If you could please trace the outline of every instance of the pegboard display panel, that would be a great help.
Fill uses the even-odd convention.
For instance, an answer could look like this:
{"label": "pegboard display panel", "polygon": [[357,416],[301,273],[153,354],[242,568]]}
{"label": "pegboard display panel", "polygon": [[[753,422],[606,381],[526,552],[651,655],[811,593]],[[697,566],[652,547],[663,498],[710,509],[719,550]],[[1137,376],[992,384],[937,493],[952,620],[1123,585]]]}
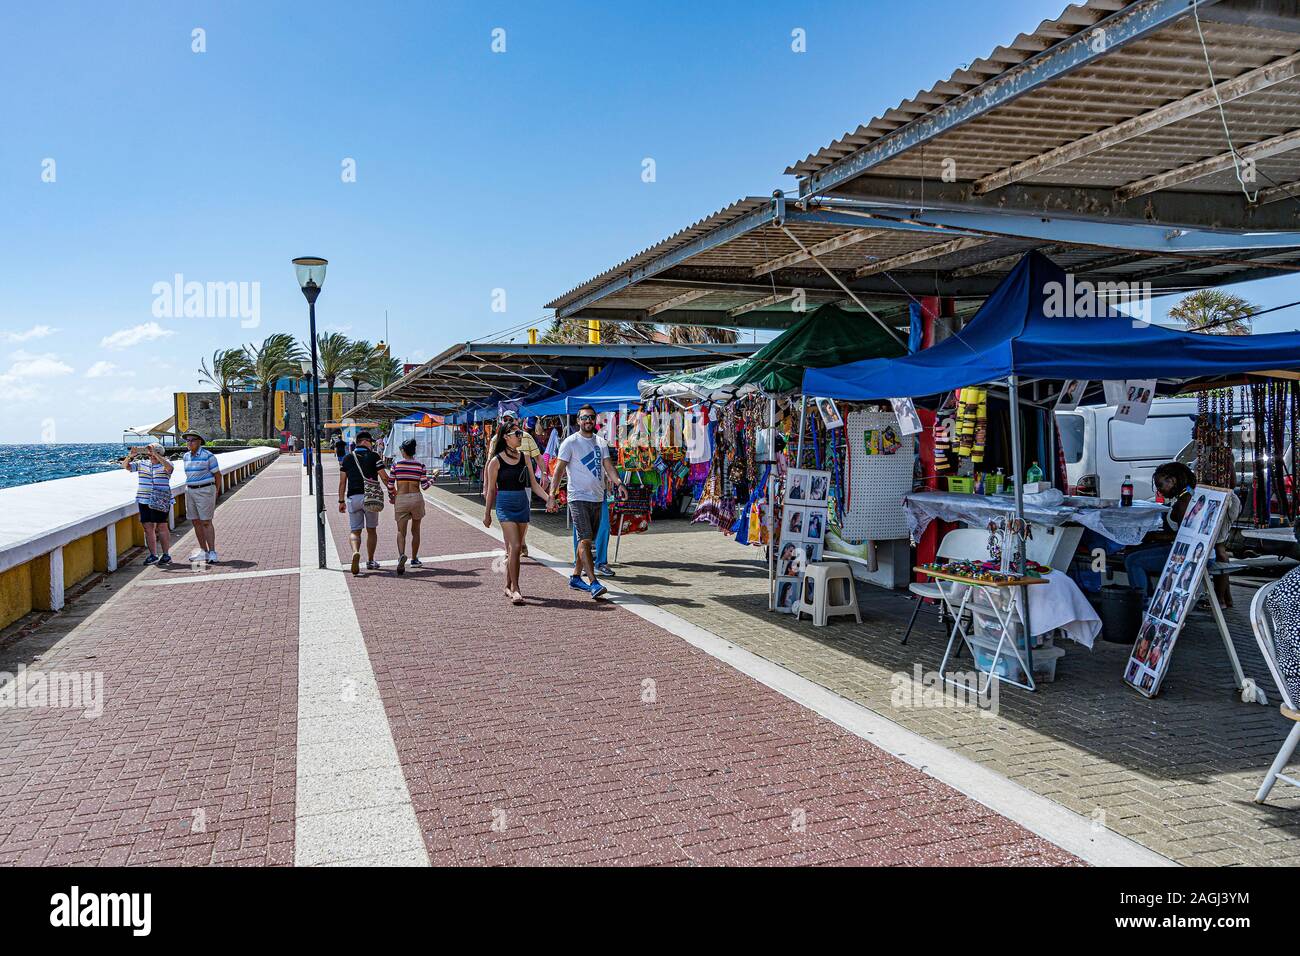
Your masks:
{"label": "pegboard display panel", "polygon": [[907,539],[909,534],[902,498],[913,489],[913,467],[916,444],[915,435],[902,435],[896,418],[892,412],[856,411],[846,416],[846,502],[842,502],[842,536],[849,541]]}

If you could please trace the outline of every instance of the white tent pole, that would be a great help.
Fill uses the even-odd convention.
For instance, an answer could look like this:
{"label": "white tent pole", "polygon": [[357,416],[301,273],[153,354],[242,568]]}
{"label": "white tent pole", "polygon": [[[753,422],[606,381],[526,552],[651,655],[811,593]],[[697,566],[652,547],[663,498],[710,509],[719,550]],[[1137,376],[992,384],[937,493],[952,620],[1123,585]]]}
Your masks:
{"label": "white tent pole", "polygon": [[[1013,373],[1008,380],[1011,432],[1013,482],[1016,517],[1024,527],[1023,460],[1018,377]],[[1028,679],[1032,683],[1032,648],[1028,587],[1021,585],[1018,589],[1022,607],[1026,644],[1026,662],[1029,667]],[[1026,547],[1021,546],[1019,557],[1013,571],[1018,575],[1025,574]]]}
{"label": "white tent pole", "polygon": [[[777,474],[774,468],[769,474],[767,485],[767,517],[766,522],[768,533],[769,611],[775,610],[775,562],[777,543],[775,533],[774,515],[775,511],[775,489]],[[776,399],[770,396],[768,406],[768,437],[771,443],[768,450],[769,457],[775,462],[777,452],[775,447],[776,427]]]}

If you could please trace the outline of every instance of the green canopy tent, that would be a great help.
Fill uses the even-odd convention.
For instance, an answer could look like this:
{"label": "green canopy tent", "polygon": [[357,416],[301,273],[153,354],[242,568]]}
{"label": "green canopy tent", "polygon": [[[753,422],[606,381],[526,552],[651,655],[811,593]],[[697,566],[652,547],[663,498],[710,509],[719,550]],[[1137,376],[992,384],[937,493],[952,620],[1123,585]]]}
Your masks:
{"label": "green canopy tent", "polygon": [[864,313],[848,312],[832,304],[826,304],[807,314],[748,359],[731,361],[689,372],[662,376],[641,382],[640,389],[643,400],[662,398],[681,398],[690,400],[727,401],[756,391],[773,396],[801,391],[803,371],[808,368],[827,368],[867,358],[894,358],[905,354],[907,349]]}

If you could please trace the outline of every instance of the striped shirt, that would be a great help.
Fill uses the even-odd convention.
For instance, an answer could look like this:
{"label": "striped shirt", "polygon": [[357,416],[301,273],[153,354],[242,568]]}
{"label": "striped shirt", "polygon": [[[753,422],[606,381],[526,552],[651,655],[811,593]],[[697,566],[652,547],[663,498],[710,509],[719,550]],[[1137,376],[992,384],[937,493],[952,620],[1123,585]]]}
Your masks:
{"label": "striped shirt", "polygon": [[169,501],[171,497],[170,479],[164,466],[150,461],[137,461],[132,463],[131,470],[137,473],[139,477],[136,499],[136,503],[149,505],[155,488],[166,493]]}
{"label": "striped shirt", "polygon": [[418,459],[396,459],[388,470],[390,488],[394,488],[397,481],[418,481],[423,489],[431,486],[431,480],[428,476],[425,465]]}
{"label": "striped shirt", "polygon": [[183,457],[187,487],[200,487],[214,482],[219,473],[219,468],[216,456],[206,449],[202,448],[196,453],[186,452]]}

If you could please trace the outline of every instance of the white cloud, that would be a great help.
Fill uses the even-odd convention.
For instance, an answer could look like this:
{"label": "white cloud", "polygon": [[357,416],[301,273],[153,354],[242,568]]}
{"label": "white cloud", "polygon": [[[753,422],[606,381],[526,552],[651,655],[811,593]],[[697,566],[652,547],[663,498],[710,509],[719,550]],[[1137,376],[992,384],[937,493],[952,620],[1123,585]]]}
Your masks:
{"label": "white cloud", "polygon": [[119,350],[176,334],[173,330],[164,329],[156,322],[151,321],[130,328],[117,331],[101,339],[101,347]]}
{"label": "white cloud", "polygon": [[102,360],[94,363],[85,373],[85,378],[129,378],[135,376],[135,372],[121,369],[114,363]]}
{"label": "white cloud", "polygon": [[162,404],[170,407],[173,401],[173,392],[160,387],[146,388],[138,388],[134,386],[115,388],[106,398],[116,404],[145,404],[158,405]]}
{"label": "white cloud", "polygon": [[38,324],[27,330],[19,332],[6,332],[0,333],[0,340],[9,343],[21,343],[36,339],[44,338],[60,330],[45,324]]}
{"label": "white cloud", "polygon": [[0,374],[0,392],[5,393],[6,400],[17,402],[30,401],[45,393],[40,381],[73,373],[74,369],[62,361],[53,353],[34,355],[20,350],[12,355],[9,370]]}

